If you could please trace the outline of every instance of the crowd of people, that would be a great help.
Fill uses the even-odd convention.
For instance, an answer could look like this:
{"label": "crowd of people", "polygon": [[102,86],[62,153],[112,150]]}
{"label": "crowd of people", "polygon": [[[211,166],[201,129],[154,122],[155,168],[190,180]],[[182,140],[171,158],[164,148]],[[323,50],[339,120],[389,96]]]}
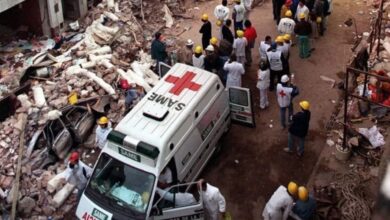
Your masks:
{"label": "crowd of people", "polygon": [[[304,155],[304,141],[309,129],[310,116],[310,102],[303,100],[299,101],[300,111],[294,114],[293,107],[293,100],[300,92],[294,81],[295,76],[290,69],[290,59],[291,47],[298,45],[298,54],[301,59],[309,58],[315,49],[313,46],[316,39],[324,35],[327,28],[328,18],[332,11],[332,0],[272,0],[273,17],[276,23],[277,36],[273,37],[267,35],[259,41],[259,47],[260,61],[253,60],[252,51],[256,43],[258,34],[249,17],[250,6],[246,5],[244,0],[235,0],[231,8],[228,7],[227,0],[222,0],[220,4],[215,7],[214,14],[216,19],[215,26],[210,20],[208,14],[201,14],[202,25],[199,31],[201,35],[201,45],[196,45],[192,39],[187,40],[185,47],[179,53],[178,62],[200,68],[214,73],[218,75],[226,88],[242,86],[242,77],[253,63],[258,64],[257,82],[256,86],[260,92],[259,106],[261,110],[268,108],[269,104],[268,96],[269,92],[275,92],[280,112],[280,123],[283,129],[288,128],[288,146],[282,150],[288,153],[296,152],[298,158]],[[312,219],[315,208],[315,201],[305,187],[299,187],[294,183],[290,183],[288,187],[280,186],[265,207],[263,214],[263,219],[286,219],[290,215],[297,219]],[[167,58],[165,48],[162,50],[161,34],[157,32],[155,41],[152,45],[152,57],[162,63],[161,57]],[[213,28],[217,28],[217,36],[212,35]]]}

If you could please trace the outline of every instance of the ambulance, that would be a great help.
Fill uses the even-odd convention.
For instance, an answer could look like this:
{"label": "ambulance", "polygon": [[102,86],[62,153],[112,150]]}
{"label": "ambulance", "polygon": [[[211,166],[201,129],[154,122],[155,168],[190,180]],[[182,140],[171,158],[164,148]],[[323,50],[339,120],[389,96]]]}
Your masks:
{"label": "ambulance", "polygon": [[[77,207],[76,213],[77,219],[90,220],[133,219],[150,219],[154,220],[167,219],[204,219],[204,212],[201,195],[193,183],[218,147],[218,143],[222,135],[228,130],[230,123],[231,102],[229,102],[229,91],[225,89],[218,76],[212,73],[184,64],[175,64],[160,81],[122,120],[108,136],[108,140],[98,159],[91,177]],[[157,190],[159,177],[166,168],[170,170],[174,181],[182,185],[188,182],[188,186],[183,193],[190,193],[189,188],[196,201],[185,206],[176,204],[175,201],[164,201],[165,195],[158,195]],[[170,187],[165,191],[170,193],[174,187]]]}

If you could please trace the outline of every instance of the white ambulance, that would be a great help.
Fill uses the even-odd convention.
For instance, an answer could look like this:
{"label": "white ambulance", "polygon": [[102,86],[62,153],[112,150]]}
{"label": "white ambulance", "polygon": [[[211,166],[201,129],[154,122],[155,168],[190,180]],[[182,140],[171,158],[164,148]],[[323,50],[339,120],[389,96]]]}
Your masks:
{"label": "white ambulance", "polygon": [[[173,180],[178,183],[194,182],[216,149],[219,140],[223,133],[227,131],[230,124],[230,111],[228,94],[217,75],[208,72],[200,69],[182,64],[176,64],[161,80],[125,117],[108,136],[108,141],[101,153],[95,166],[93,174],[80,200],[75,214],[79,219],[90,220],[131,219],[204,219],[202,199],[194,186],[192,192],[196,201],[186,205],[179,205],[174,201],[164,201],[165,195],[156,195],[159,178],[166,168],[169,168]],[[168,188],[166,192],[171,193],[175,191]]]}

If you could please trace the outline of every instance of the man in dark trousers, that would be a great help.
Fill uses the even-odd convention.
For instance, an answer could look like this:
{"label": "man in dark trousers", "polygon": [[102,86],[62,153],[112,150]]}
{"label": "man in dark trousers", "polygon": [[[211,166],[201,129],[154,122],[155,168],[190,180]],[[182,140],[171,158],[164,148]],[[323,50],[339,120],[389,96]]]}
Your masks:
{"label": "man in dark trousers", "polygon": [[306,21],[306,14],[302,13],[298,16],[300,20],[296,25],[294,29],[294,31],[297,36],[298,40],[299,54],[300,58],[306,58],[310,57],[310,51],[309,36],[312,32],[311,24],[310,23]]}
{"label": "man in dark trousers", "polygon": [[246,65],[250,65],[252,62],[252,49],[254,48],[256,37],[257,39],[257,33],[255,29],[249,19],[244,22],[245,29],[244,32],[244,36],[247,40],[247,45],[245,49],[246,54],[246,58],[247,62]]}
{"label": "man in dark trousers", "polygon": [[289,129],[288,140],[288,147],[283,149],[284,151],[289,153],[293,152],[294,144],[295,140],[299,141],[298,149],[297,154],[299,157],[303,156],[304,150],[304,140],[307,135],[309,127],[309,125],[311,114],[309,110],[310,106],[309,102],[307,101],[301,101],[299,104],[302,110],[302,111],[297,113],[292,116],[292,123]]}
{"label": "man in dark trousers", "polygon": [[209,44],[209,42],[212,36],[212,28],[211,24],[208,19],[208,15],[207,14],[203,14],[201,19],[203,23],[203,24],[198,32],[202,34],[202,47],[205,49]]}
{"label": "man in dark trousers", "polygon": [[152,59],[156,60],[156,70],[158,70],[159,61],[160,62],[166,62],[168,57],[168,55],[166,51],[166,46],[164,42],[162,40],[162,36],[160,32],[156,32],[158,33],[155,33],[155,38],[152,43],[151,48],[151,55]]}
{"label": "man in dark trousers", "polygon": [[285,67],[285,62],[286,62],[280,50],[277,50],[277,46],[275,42],[273,42],[270,47],[266,53],[268,61],[270,68],[270,84],[269,91],[273,91],[275,87],[275,78],[277,78],[279,83],[281,79],[281,77],[284,73],[284,71],[283,67]]}
{"label": "man in dark trousers", "polygon": [[225,23],[222,28],[222,38],[226,40],[231,44],[233,44],[234,38],[232,31],[230,29],[232,22],[230,19],[227,19],[225,22]]}

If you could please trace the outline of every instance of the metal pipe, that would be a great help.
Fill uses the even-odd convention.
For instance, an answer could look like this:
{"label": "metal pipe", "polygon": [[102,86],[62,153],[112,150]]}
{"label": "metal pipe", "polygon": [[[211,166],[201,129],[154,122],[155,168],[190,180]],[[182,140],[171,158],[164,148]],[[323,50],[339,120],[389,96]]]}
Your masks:
{"label": "metal pipe", "polygon": [[344,91],[344,122],[343,141],[342,148],[344,149],[346,148],[347,128],[347,124],[348,118],[347,120],[348,102],[348,97],[349,91],[348,93],[349,81],[349,72],[347,68],[346,75],[346,79]]}

